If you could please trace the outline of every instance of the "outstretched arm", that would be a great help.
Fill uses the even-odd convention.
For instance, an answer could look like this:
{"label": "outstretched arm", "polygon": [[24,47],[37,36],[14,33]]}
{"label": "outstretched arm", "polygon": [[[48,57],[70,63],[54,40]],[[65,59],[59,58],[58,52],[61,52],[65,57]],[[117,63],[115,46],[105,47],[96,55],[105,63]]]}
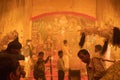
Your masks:
{"label": "outstretched arm", "polygon": [[46,64],[49,60],[51,56],[48,56],[45,61]]}

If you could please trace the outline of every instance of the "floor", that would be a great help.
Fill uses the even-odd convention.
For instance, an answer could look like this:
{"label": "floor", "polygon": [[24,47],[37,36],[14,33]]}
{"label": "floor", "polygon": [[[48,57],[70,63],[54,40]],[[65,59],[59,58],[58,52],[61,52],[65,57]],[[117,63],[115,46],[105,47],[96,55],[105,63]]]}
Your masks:
{"label": "floor", "polygon": [[[57,70],[56,66],[57,67],[55,63],[56,63],[56,58],[54,61],[53,59],[51,66],[52,64],[52,79],[51,79],[50,68],[50,62],[47,63],[45,68],[46,70],[46,78],[47,80],[58,80]],[[33,70],[31,70],[28,78],[25,79],[21,78],[21,80],[35,80],[33,76]],[[88,76],[81,76],[81,79],[82,80],[88,80],[87,77]],[[65,73],[65,79],[63,80],[68,80],[68,73]],[[71,77],[72,79],[70,80],[79,80],[80,78],[78,79],[75,78],[77,77]]]}
{"label": "floor", "polygon": [[[57,71],[57,70],[53,68],[52,75],[52,79],[51,79],[51,75],[48,69],[48,71],[46,71],[46,80],[54,80],[58,80]],[[33,76],[32,70],[31,72],[30,77],[29,77],[25,79],[21,78],[21,80],[35,80]],[[88,76],[81,76],[81,80],[88,80],[87,77]],[[68,74],[66,72],[65,79],[63,80],[68,80]],[[71,80],[79,80],[74,77],[72,77]]]}

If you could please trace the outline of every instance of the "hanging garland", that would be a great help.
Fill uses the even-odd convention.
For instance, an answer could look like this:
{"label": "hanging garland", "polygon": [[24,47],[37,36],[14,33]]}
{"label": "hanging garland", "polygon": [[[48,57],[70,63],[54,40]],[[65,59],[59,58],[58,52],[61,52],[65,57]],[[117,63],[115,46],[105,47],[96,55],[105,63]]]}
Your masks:
{"label": "hanging garland", "polygon": [[85,37],[86,37],[84,32],[83,32],[80,40],[79,45],[81,48],[84,46],[85,41]]}
{"label": "hanging garland", "polygon": [[101,53],[103,56],[107,50],[108,46],[109,39],[108,41],[108,39],[104,41],[104,43]]}
{"label": "hanging garland", "polygon": [[[86,35],[90,35],[95,34],[100,36],[104,38],[109,40],[110,43],[114,46],[120,46],[120,29],[117,27],[112,27],[106,28],[108,27],[104,28],[92,27],[86,27],[88,28],[84,28],[78,31],[81,31],[79,32],[86,34]],[[83,44],[84,40],[84,36],[82,34],[81,41],[79,44],[81,46],[82,48],[82,46],[84,43]]]}

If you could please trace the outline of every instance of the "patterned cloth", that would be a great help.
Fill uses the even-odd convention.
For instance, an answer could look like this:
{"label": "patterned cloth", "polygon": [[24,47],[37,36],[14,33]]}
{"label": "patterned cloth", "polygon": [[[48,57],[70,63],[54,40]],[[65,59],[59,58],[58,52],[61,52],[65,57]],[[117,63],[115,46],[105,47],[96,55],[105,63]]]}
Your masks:
{"label": "patterned cloth", "polygon": [[45,80],[45,61],[40,59],[39,59],[37,63],[36,63],[34,67],[34,71],[33,75],[34,73],[34,78],[37,80],[39,79],[37,78],[42,78],[42,80]]}
{"label": "patterned cloth", "polygon": [[33,74],[35,79],[37,80],[42,79],[42,80],[46,80],[45,73],[45,63],[47,63],[50,57],[49,55],[46,60],[44,60],[40,58],[38,58],[38,60],[36,64],[34,65],[34,69]]}
{"label": "patterned cloth", "polygon": [[102,63],[102,60],[99,58],[95,57],[93,58],[92,58],[89,65],[86,65],[88,77],[88,80],[98,80],[104,75],[105,71],[105,69]]}
{"label": "patterned cloth", "polygon": [[106,74],[99,80],[120,80],[120,61],[118,61],[116,62],[112,65],[106,70]]}

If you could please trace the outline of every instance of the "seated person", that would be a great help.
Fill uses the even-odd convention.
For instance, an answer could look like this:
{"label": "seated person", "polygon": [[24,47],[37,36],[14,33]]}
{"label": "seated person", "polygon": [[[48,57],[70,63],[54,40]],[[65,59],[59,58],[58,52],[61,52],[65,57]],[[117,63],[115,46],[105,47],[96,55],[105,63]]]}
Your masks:
{"label": "seated person", "polygon": [[19,60],[17,60],[14,58],[12,58],[14,57],[9,54],[7,54],[1,53],[0,56],[0,80],[20,80],[20,74],[21,70],[20,65],[18,61]]}

